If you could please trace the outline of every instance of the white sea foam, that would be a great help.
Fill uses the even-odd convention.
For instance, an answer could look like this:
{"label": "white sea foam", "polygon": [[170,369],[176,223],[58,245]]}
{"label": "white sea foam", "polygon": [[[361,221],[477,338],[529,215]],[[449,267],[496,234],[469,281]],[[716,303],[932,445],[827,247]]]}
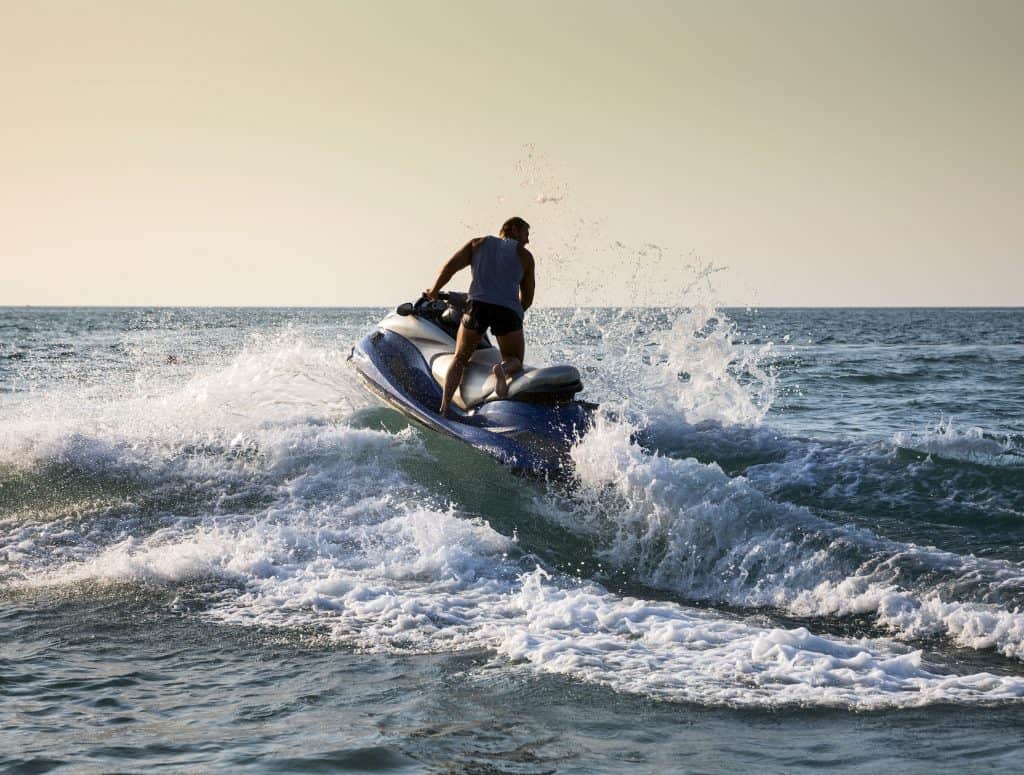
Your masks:
{"label": "white sea foam", "polygon": [[15,408],[0,426],[0,465],[24,469],[52,461],[100,469],[121,463],[131,467],[132,451],[139,451],[137,473],[159,458],[177,455],[182,444],[228,443],[249,429],[299,422],[319,422],[350,414],[353,408],[366,404],[365,396],[344,368],[344,352],[313,346],[294,336],[265,343],[265,349],[244,350],[225,366],[215,366],[199,372],[182,384],[132,380],[79,389],[62,385],[36,394],[33,400]]}
{"label": "white sea foam", "polygon": [[913,433],[901,431],[894,434],[893,443],[899,448],[926,453],[941,458],[986,465],[1024,467],[1024,452],[1016,448],[1008,435],[1000,440],[989,435],[980,427],[959,428],[954,425],[953,418],[947,418],[921,433]]}
{"label": "white sea foam", "polygon": [[799,507],[773,501],[740,477],[728,477],[716,466],[647,453],[634,440],[629,424],[604,419],[574,448],[573,455],[581,486],[579,508],[561,512],[560,521],[605,538],[603,557],[613,567],[628,569],[638,581],[691,598],[740,606],[778,608],[800,616],[838,616],[873,613],[878,623],[903,638],[942,635],[967,648],[993,648],[1007,656],[1024,659],[1024,614],[990,602],[957,599],[972,592],[983,598],[993,592],[1024,588],[1024,569],[1015,563],[981,559],[884,539],[862,529],[835,525]]}
{"label": "white sea foam", "polygon": [[680,701],[740,706],[821,705],[861,709],[923,705],[931,703],[1013,700],[1024,697],[1024,679],[987,674],[941,675],[923,666],[921,651],[907,651],[887,642],[815,636],[803,628],[786,629],[765,627],[677,605],[616,597],[593,585],[566,590],[545,582],[542,572],[526,576],[518,598],[525,620],[504,629],[498,649],[512,659],[523,660],[543,671],[570,675],[623,690]]}
{"label": "white sea foam", "polygon": [[600,319],[589,311],[579,310],[569,326],[587,333],[594,358],[600,358],[600,368],[587,376],[593,394],[604,403],[614,403],[646,424],[693,425],[712,422],[725,426],[755,426],[760,424],[775,398],[776,376],[772,363],[776,353],[772,343],[755,346],[740,345],[735,325],[728,317],[718,312],[702,293],[693,294],[692,306],[672,309],[624,310]]}
{"label": "white sea foam", "polygon": [[[882,640],[814,636],[805,629],[766,626],[676,604],[620,597],[593,583],[582,585],[539,569],[520,574],[514,543],[479,520],[462,518],[451,512],[410,511],[391,503],[379,503],[367,511],[362,503],[341,512],[297,515],[283,522],[262,521],[161,531],[142,540],[131,539],[114,544],[91,561],[44,576],[33,584],[103,581],[160,583],[222,578],[241,585],[235,594],[218,594],[205,616],[228,624],[314,629],[340,642],[371,651],[485,649],[541,672],[555,673],[661,699],[745,707],[804,705],[866,709],[915,706],[936,702],[1004,702],[1024,698],[1024,680],[987,674],[945,675],[923,664],[921,654]],[[383,509],[402,514],[374,522],[366,514]]]}
{"label": "white sea foam", "polygon": [[756,347],[741,347],[735,341],[737,334],[734,323],[702,300],[675,318],[670,329],[662,336],[651,358],[656,368],[649,370],[649,395],[662,398],[648,410],[654,419],[668,415],[681,418],[691,424],[714,420],[726,425],[754,425],[761,422],[773,401],[775,389],[775,375],[769,364],[774,349],[771,343]]}

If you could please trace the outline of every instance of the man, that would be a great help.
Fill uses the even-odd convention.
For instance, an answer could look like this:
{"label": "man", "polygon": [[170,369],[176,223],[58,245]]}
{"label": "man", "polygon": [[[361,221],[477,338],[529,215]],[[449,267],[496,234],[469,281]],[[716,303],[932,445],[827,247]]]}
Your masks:
{"label": "man", "polygon": [[459,327],[454,358],[446,375],[440,414],[445,417],[452,398],[461,383],[465,367],[486,330],[490,328],[498,343],[502,361],[492,368],[497,396],[504,398],[508,391],[508,378],[522,369],[525,347],[523,332],[523,313],[532,305],[535,290],[534,257],[525,247],[529,240],[530,225],[520,217],[512,217],[502,225],[499,238],[491,236],[472,239],[443,265],[433,286],[424,293],[434,300],[456,272],[471,266],[472,280],[469,291],[467,308]]}

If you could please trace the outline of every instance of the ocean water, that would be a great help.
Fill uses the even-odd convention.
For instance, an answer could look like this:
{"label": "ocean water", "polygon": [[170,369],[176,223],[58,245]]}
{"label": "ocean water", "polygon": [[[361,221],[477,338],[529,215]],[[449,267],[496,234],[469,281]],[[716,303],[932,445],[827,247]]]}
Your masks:
{"label": "ocean water", "polygon": [[382,309],[0,309],[0,772],[135,772],[142,771],[523,773],[805,771],[877,772],[1020,771],[1024,743],[1024,311],[1017,309],[725,309],[698,303],[684,309],[536,309],[527,320],[528,362],[574,362],[603,414],[574,450],[572,476],[554,482],[518,478],[476,451],[411,425],[364,392],[345,357]]}

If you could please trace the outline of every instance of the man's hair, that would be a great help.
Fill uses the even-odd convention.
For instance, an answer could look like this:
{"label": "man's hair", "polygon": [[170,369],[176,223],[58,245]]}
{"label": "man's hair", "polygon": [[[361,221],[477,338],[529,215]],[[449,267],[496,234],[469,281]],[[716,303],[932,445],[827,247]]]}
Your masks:
{"label": "man's hair", "polygon": [[529,228],[529,224],[522,218],[517,216],[510,218],[501,225],[500,235],[504,236],[510,229],[517,228]]}

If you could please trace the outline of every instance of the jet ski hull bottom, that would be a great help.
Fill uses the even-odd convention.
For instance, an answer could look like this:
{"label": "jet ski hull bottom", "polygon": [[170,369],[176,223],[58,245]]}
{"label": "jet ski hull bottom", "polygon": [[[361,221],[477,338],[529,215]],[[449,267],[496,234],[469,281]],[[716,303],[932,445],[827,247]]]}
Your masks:
{"label": "jet ski hull bottom", "polygon": [[544,474],[562,470],[568,464],[570,446],[589,429],[595,405],[575,400],[553,400],[549,403],[533,400],[490,400],[468,411],[452,407],[447,417],[441,417],[438,410],[442,396],[442,389],[419,349],[404,337],[386,329],[378,329],[362,339],[353,350],[353,362],[369,388],[390,405],[412,419],[434,430],[456,437],[493,456],[517,471]]}

